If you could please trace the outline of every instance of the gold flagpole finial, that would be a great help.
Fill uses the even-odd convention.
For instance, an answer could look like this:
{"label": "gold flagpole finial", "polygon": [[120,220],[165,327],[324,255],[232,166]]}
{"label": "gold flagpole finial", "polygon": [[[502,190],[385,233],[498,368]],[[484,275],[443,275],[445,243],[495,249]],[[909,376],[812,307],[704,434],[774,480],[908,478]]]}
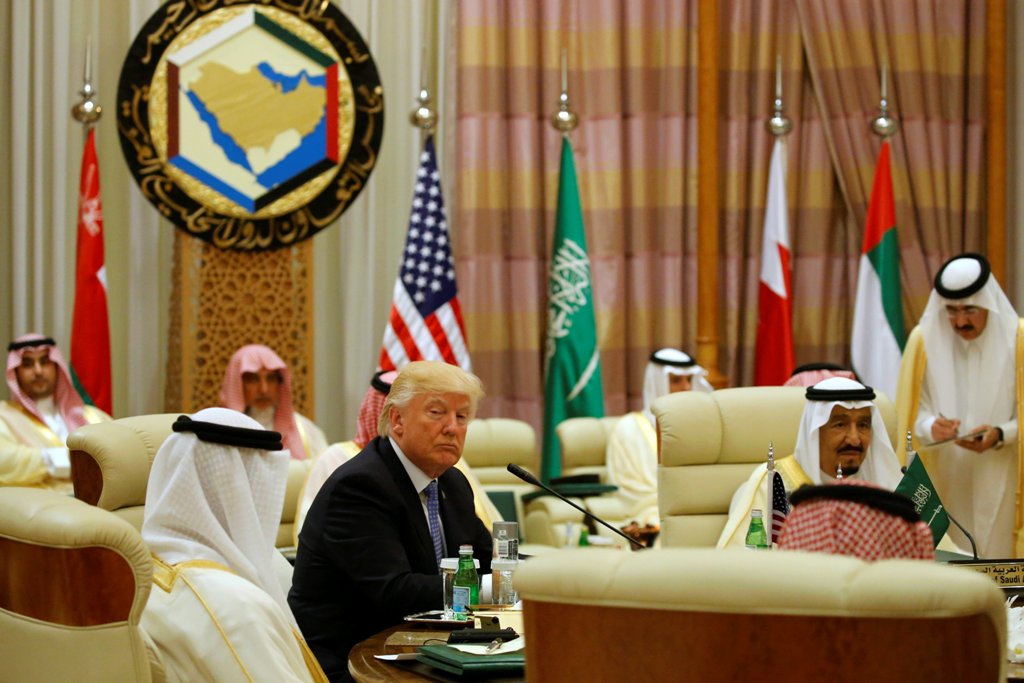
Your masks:
{"label": "gold flagpole finial", "polygon": [[566,50],[563,48],[561,55],[561,90],[559,98],[559,110],[552,115],[551,123],[559,131],[565,135],[577,127],[578,123],[578,118],[576,114],[569,109],[568,83],[567,72],[567,59]]}
{"label": "gold flagpole finial", "polygon": [[775,94],[774,103],[774,115],[768,119],[767,126],[769,131],[773,136],[778,137],[784,136],[790,132],[792,128],[792,121],[784,115],[782,92],[782,78],[781,55],[777,55],[776,62]]}
{"label": "gold flagpole finial", "polygon": [[87,39],[83,80],[83,87],[80,93],[83,99],[74,105],[71,110],[73,118],[83,124],[88,128],[96,123],[102,115],[102,107],[94,101],[96,92],[91,83],[91,63],[92,43],[91,34]]}
{"label": "gold flagpole finial", "polygon": [[438,116],[437,110],[431,106],[431,99],[428,88],[426,71],[427,67],[427,54],[426,49],[424,46],[421,67],[421,74],[419,94],[417,98],[418,104],[410,114],[410,120],[413,125],[425,131],[431,131],[437,123]]}
{"label": "gold flagpole finial", "polygon": [[871,121],[871,127],[873,131],[884,139],[889,137],[896,133],[898,125],[895,119],[889,115],[889,106],[887,90],[888,68],[888,64],[883,62],[881,70],[880,97],[879,115]]}

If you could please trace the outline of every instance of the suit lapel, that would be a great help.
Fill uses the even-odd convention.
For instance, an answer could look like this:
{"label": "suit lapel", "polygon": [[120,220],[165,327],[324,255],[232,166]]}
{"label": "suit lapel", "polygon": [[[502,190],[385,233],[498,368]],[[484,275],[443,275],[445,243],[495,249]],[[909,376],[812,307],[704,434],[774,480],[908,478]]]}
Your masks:
{"label": "suit lapel", "polygon": [[386,466],[399,492],[402,503],[405,508],[405,517],[411,521],[412,529],[420,547],[422,561],[431,564],[435,563],[434,547],[420,497],[392,446],[389,439],[382,437],[377,437],[380,443],[379,450],[382,460]]}

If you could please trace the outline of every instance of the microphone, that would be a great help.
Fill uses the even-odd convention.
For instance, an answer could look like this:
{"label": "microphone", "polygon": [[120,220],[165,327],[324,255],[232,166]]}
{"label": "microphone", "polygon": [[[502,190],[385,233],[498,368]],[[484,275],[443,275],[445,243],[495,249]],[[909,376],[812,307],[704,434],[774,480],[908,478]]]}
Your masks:
{"label": "microphone", "polygon": [[[973,560],[979,560],[975,539],[973,537],[950,513],[947,507],[946,509],[946,516],[965,536],[969,541],[971,545],[973,557]],[[907,471],[907,465],[899,468],[904,475]]]}
{"label": "microphone", "polygon": [[565,496],[548,486],[542,483],[530,473],[523,468],[513,463],[507,464],[507,470],[515,476],[527,483],[538,487],[553,495],[581,512],[588,517],[601,524],[631,543],[636,545],[638,549],[645,549],[646,547],[643,543],[631,537],[572,501]]}

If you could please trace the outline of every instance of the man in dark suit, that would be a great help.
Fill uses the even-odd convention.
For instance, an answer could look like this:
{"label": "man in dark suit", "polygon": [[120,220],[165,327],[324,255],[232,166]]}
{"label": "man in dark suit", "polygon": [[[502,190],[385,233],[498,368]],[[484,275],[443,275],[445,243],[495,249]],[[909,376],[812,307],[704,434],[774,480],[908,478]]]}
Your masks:
{"label": "man in dark suit", "polygon": [[484,392],[478,377],[442,362],[420,361],[407,365],[395,380],[383,408],[377,436],[360,453],[337,469],[321,488],[308,513],[301,532],[289,603],[309,646],[332,681],[348,681],[347,654],[356,643],[403,620],[404,615],[442,607],[442,579],[439,573],[440,558],[457,556],[460,544],[471,544],[484,572],[489,571],[492,547],[490,534],[475,515],[472,489],[464,476],[452,466],[461,458],[467,427]]}

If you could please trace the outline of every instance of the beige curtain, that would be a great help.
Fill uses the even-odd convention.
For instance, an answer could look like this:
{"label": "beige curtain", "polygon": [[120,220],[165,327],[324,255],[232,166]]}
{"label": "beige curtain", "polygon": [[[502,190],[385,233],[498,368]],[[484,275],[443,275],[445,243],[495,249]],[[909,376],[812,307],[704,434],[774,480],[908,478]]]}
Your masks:
{"label": "beige curtain", "polygon": [[[117,417],[179,409],[164,402],[168,336],[189,333],[169,326],[173,230],[139,193],[122,159],[114,112],[121,63],[135,35],[162,0],[17,0],[0,3],[0,66],[6,88],[0,100],[0,339],[4,342],[28,330],[46,331],[68,349],[74,292],[75,223],[83,131],[68,113],[80,90],[86,39],[92,35],[94,48],[93,81],[105,113],[97,128],[105,232],[114,386],[114,412]],[[454,97],[444,68],[454,1],[382,2],[375,0],[335,0],[371,46],[385,90],[386,113],[381,155],[369,185],[341,220],[314,239],[314,351],[316,420],[333,441],[353,436],[359,404],[376,364],[406,233],[421,135],[408,121],[420,81],[425,45],[433,94],[445,117],[438,129],[439,160],[446,189],[454,186],[448,140],[455,120],[448,108]]]}

